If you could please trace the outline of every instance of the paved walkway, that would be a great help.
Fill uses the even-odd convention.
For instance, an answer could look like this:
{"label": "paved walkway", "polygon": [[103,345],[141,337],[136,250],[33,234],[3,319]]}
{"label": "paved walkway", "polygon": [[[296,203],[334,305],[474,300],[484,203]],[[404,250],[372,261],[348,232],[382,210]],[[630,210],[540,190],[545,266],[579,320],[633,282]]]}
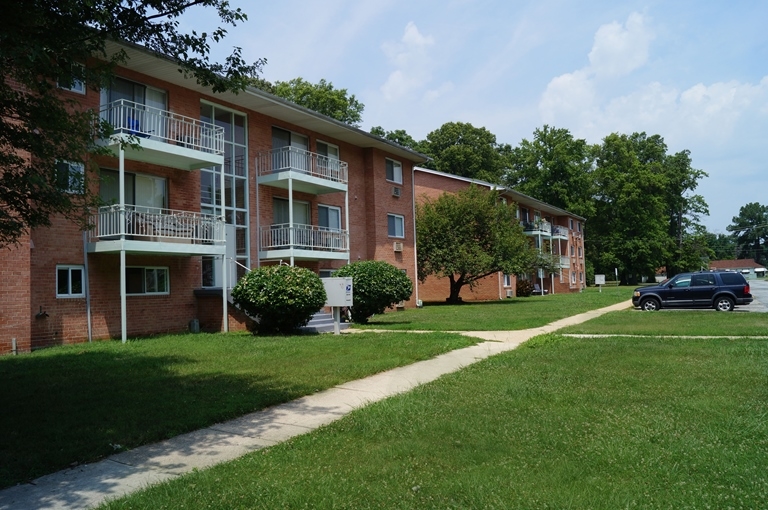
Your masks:
{"label": "paved walkway", "polygon": [[19,509],[80,509],[95,506],[110,498],[116,498],[152,484],[175,478],[194,469],[201,469],[234,459],[255,450],[271,446],[335,421],[356,409],[431,381],[493,355],[513,349],[534,336],[586,321],[610,311],[625,309],[632,305],[629,301],[560,320],[542,327],[519,331],[487,332],[460,332],[465,335],[487,340],[473,346],[449,352],[431,359],[339,385],[325,391],[161,442],[114,455],[100,462],[85,465],[44,476],[26,484],[16,486],[0,491],[0,510]]}

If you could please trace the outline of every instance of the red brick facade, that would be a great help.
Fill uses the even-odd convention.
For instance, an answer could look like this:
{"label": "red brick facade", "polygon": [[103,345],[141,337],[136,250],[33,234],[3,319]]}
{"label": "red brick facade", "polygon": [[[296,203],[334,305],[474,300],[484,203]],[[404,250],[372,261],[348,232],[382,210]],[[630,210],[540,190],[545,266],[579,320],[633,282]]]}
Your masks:
{"label": "red brick facade", "polygon": [[[289,198],[287,187],[259,184],[255,160],[259,154],[273,149],[273,127],[305,136],[309,153],[319,153],[318,141],[338,147],[339,159],[348,164],[347,191],[318,194],[293,191],[292,200],[308,203],[310,225],[319,225],[319,205],[341,208],[341,229],[346,229],[348,215],[349,252],[330,258],[305,256],[294,263],[316,271],[337,269],[350,260],[384,260],[403,270],[416,285],[414,202],[422,192],[434,196],[445,190],[454,191],[468,184],[460,179],[413,170],[426,159],[421,155],[254,90],[233,94],[216,95],[190,81],[186,81],[169,61],[159,59],[149,75],[130,68],[132,60],[116,72],[122,78],[164,91],[169,112],[200,120],[202,103],[246,115],[247,136],[248,255],[251,267],[279,262],[275,259],[260,259],[260,237],[257,227],[274,225],[273,197]],[[120,251],[102,252],[90,234],[87,239],[74,223],[54,217],[50,228],[36,229],[16,246],[0,249],[0,275],[5,283],[0,291],[0,354],[12,352],[13,344],[22,352],[55,345],[83,342],[93,340],[122,337]],[[221,331],[223,304],[221,290],[203,289],[203,256],[182,249],[171,252],[126,251],[126,267],[167,270],[169,289],[167,293],[126,295],[126,329],[129,337],[187,330],[194,319],[204,331]],[[135,154],[126,154],[124,173],[164,178],[166,209],[201,213],[201,172],[142,162]],[[57,269],[82,271],[87,288],[73,297],[57,293]],[[500,299],[506,295],[503,274],[486,278],[473,293],[463,292],[464,299]],[[416,306],[416,298],[428,301],[445,299],[448,283],[428,281],[405,306]],[[103,100],[98,91],[88,90],[85,95],[60,92],[77,98],[83,108],[99,109]],[[246,329],[251,321],[229,305],[227,321],[228,329]],[[573,258],[573,269],[583,271],[583,245],[574,231],[567,246],[581,246],[580,256]],[[387,180],[387,159],[400,164],[403,182]],[[94,163],[101,169],[119,170],[118,157],[99,157]],[[403,225],[402,236],[390,236],[387,215],[394,215]],[[554,282],[555,292],[579,290],[566,279],[565,283]],[[564,215],[553,220],[566,223],[570,218]],[[146,69],[146,54],[142,54],[141,65]],[[128,49],[130,56],[141,51]]]}
{"label": "red brick facade", "polygon": [[[529,211],[533,217],[534,213],[553,226],[562,226],[568,234],[557,236],[538,236],[531,234],[529,238],[533,244],[537,242],[544,253],[562,254],[563,266],[568,258],[566,267],[562,267],[560,273],[539,278],[537,274],[526,276],[551,293],[578,292],[584,287],[585,278],[583,233],[584,219],[514,191],[501,189],[501,196],[506,198],[509,202],[517,204],[519,209]],[[415,193],[417,202],[427,199],[436,199],[444,193],[455,193],[473,184],[490,188],[491,184],[417,167],[415,171]],[[473,289],[466,287],[460,292],[463,301],[474,301],[503,299],[516,293],[517,275],[504,275],[500,273],[483,278]],[[444,301],[449,295],[449,279],[430,276],[418,286],[418,299],[424,302],[435,302]]]}

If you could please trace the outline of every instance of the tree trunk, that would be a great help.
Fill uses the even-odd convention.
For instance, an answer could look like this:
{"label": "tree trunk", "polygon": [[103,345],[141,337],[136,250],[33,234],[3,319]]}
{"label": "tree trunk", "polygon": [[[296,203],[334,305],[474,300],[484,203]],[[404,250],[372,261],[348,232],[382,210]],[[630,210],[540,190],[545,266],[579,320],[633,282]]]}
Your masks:
{"label": "tree trunk", "polygon": [[457,304],[462,302],[461,298],[459,294],[464,284],[463,279],[454,280],[454,278],[450,276],[450,294],[446,301],[447,303]]}

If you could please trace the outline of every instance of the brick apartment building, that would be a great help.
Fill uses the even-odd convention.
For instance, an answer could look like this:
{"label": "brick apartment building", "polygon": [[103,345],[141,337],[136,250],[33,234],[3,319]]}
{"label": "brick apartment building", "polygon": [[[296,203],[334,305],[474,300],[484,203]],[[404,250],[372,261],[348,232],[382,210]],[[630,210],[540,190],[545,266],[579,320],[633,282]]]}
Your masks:
{"label": "brick apartment building", "polygon": [[[59,93],[77,99],[82,108],[93,108],[116,128],[113,138],[103,141],[113,154],[88,162],[61,162],[56,171],[77,172],[98,165],[97,191],[106,205],[93,213],[91,230],[84,232],[65,219],[54,217],[50,228],[35,229],[16,246],[0,249],[0,275],[5,283],[0,292],[0,354],[97,339],[118,338],[187,330],[191,320],[197,320],[202,330],[216,331],[245,328],[245,319],[227,302],[227,291],[247,269],[279,262],[304,266],[324,276],[353,260],[384,260],[403,270],[416,283],[414,215],[414,174],[419,180],[417,193],[468,184],[460,178],[413,168],[427,159],[422,155],[256,89],[216,95],[180,74],[175,63],[136,46],[112,44],[111,50],[125,49],[129,58],[109,88],[96,92],[82,85]],[[527,206],[523,221],[551,218],[552,231],[531,231],[543,245],[556,243],[565,260],[568,249],[575,250],[559,280],[544,283],[557,292],[578,289],[583,277],[583,248],[580,239],[581,219],[508,190],[509,198]],[[503,277],[496,288],[485,284],[476,297],[499,299],[514,284]],[[428,281],[409,304],[438,295]],[[139,141],[140,151],[123,144],[126,140]]]}
{"label": "brick apartment building", "polygon": [[[534,282],[551,294],[581,291],[585,284],[584,249],[583,233],[585,219],[510,189],[506,189],[487,182],[461,177],[419,167],[414,167],[415,195],[417,202],[424,196],[434,200],[445,192],[456,192],[473,184],[484,188],[500,190],[500,196],[517,205],[517,215],[530,242],[544,253],[560,256],[560,270],[555,274],[540,274],[518,275]],[[473,289],[462,289],[462,300],[484,300],[501,299],[514,296],[518,276],[499,273],[485,278]],[[417,294],[421,301],[443,301],[449,296],[449,284],[447,280],[431,277],[418,285]]]}

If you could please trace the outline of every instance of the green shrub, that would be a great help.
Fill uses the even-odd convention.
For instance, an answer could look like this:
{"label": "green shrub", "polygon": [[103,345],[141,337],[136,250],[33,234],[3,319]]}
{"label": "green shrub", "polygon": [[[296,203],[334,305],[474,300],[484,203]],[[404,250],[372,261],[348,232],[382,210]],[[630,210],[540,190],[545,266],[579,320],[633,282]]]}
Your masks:
{"label": "green shrub", "polygon": [[523,280],[518,278],[516,286],[516,297],[527,297],[531,296],[532,292],[533,292],[534,288],[533,284],[528,280]]}
{"label": "green shrub", "polygon": [[255,330],[260,334],[289,333],[306,324],[317,311],[323,306],[326,300],[326,293],[320,277],[308,269],[283,265],[265,266],[248,272],[232,290],[232,298],[235,304],[249,315],[259,320]]}
{"label": "green shrub", "polygon": [[334,273],[334,276],[343,277],[353,277],[353,305],[351,312],[353,321],[362,324],[366,323],[371,315],[384,313],[385,309],[403,300],[409,300],[413,290],[412,282],[403,271],[383,261],[358,261],[343,267]]}

